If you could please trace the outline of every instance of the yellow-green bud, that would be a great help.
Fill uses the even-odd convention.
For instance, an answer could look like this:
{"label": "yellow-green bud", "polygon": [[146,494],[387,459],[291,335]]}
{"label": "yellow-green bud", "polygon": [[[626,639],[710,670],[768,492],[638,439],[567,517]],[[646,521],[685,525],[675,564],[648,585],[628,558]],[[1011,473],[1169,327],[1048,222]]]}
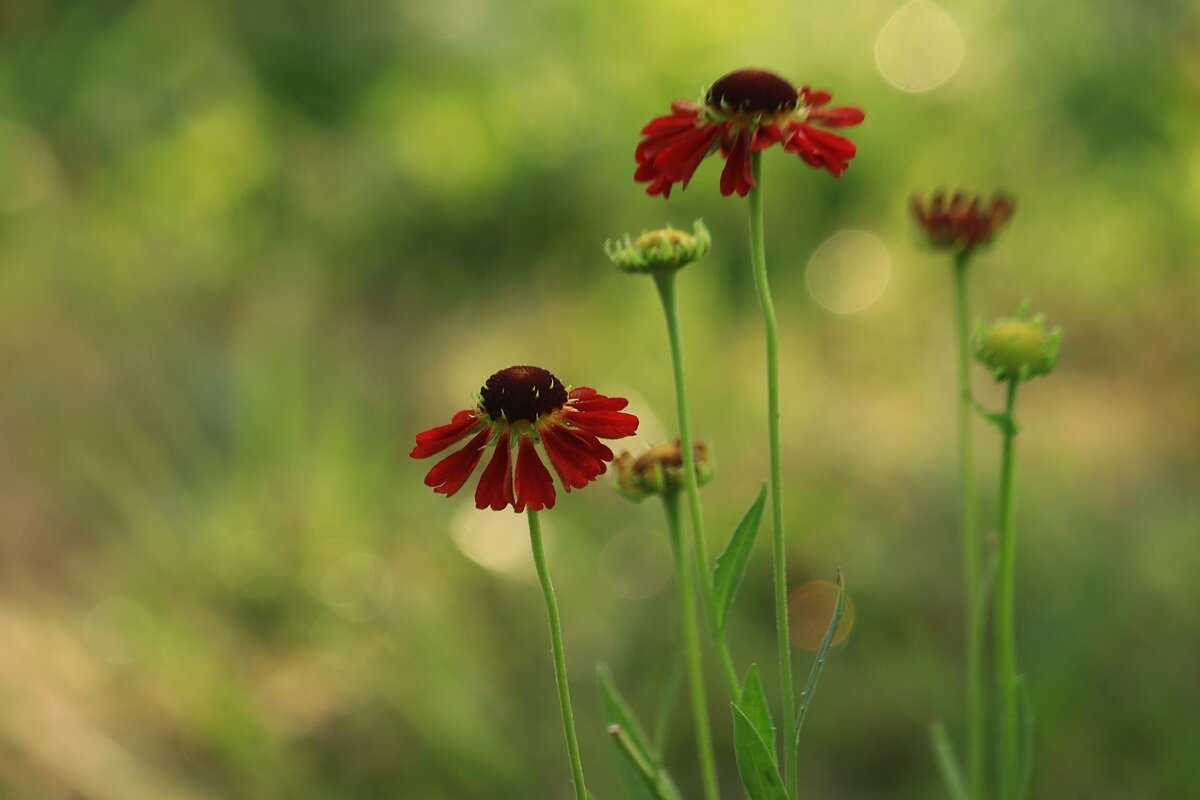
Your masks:
{"label": "yellow-green bud", "polygon": [[634,240],[627,234],[622,239],[605,241],[605,252],[613,263],[624,272],[646,274],[673,271],[703,258],[711,248],[711,235],[701,220],[695,220],[692,234],[669,227],[643,233]]}
{"label": "yellow-green bud", "polygon": [[987,330],[977,329],[975,340],[975,358],[990,370],[997,381],[1017,380],[1023,381],[1039,375],[1047,374],[1055,367],[1061,338],[1061,331],[1057,329],[1047,332],[1042,315],[1029,318],[1023,307],[1014,317],[1000,319]]}
{"label": "yellow-green bud", "polygon": [[[681,446],[677,443],[657,445],[636,458],[627,451],[620,454],[614,462],[616,477],[616,489],[628,498],[639,502],[649,496],[676,492],[684,487]],[[713,466],[706,443],[696,442],[693,449],[698,485],[704,485],[712,478]]]}

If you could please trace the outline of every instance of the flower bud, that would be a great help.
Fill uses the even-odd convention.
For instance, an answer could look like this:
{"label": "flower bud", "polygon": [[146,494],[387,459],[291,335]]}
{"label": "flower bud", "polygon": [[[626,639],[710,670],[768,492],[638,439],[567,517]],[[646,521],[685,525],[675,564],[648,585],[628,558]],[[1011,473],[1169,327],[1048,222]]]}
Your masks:
{"label": "flower bud", "polygon": [[643,233],[635,239],[626,234],[622,239],[605,241],[605,252],[613,263],[622,271],[638,274],[651,274],[677,270],[688,264],[701,259],[708,253],[711,245],[711,235],[701,220],[696,220],[691,234],[670,227]]}
{"label": "flower bud", "polygon": [[[614,462],[617,490],[628,498],[639,502],[647,497],[677,492],[685,486],[680,443],[656,445],[635,459],[628,451],[621,453]],[[713,466],[706,443],[696,442],[693,450],[698,485],[704,485],[712,478]]]}
{"label": "flower bud", "polygon": [[1062,333],[1059,329],[1047,332],[1042,315],[1029,318],[1024,306],[1012,317],[1000,319],[987,330],[978,329],[975,338],[975,358],[990,370],[997,381],[1015,380],[1023,381],[1039,375],[1047,374],[1055,367]]}

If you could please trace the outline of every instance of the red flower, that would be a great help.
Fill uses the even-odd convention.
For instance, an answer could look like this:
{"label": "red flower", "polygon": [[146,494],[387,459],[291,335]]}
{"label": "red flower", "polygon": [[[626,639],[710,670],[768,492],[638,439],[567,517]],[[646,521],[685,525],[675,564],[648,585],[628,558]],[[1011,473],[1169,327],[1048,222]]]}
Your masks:
{"label": "red flower", "polygon": [[927,206],[919,197],[914,196],[911,201],[912,211],[917,222],[924,229],[931,244],[963,252],[967,252],[991,241],[995,234],[1012,216],[1015,210],[1015,202],[1012,197],[1002,192],[997,192],[986,206],[983,196],[969,197],[959,190],[947,204],[944,192],[938,191],[932,195]]}
{"label": "red flower", "polygon": [[606,462],[613,460],[613,452],[598,439],[617,439],[635,434],[639,419],[622,411],[628,400],[607,397],[586,386],[569,390],[549,371],[534,366],[514,366],[493,374],[481,388],[475,408],[457,412],[450,423],[418,434],[411,458],[430,457],[471,436],[467,444],[439,461],[426,475],[425,484],[450,497],[463,487],[489,448],[494,450],[475,491],[476,507],[501,510],[511,505],[516,512],[553,508],[556,494],[553,481],[535,445],[540,443],[566,491],[583,487],[606,471]]}
{"label": "red flower", "polygon": [[634,180],[648,184],[647,194],[668,197],[675,182],[686,186],[702,160],[717,149],[727,161],[720,180],[721,194],[745,196],[754,185],[750,155],[778,143],[814,168],[822,168],[839,177],[857,152],[852,141],[823,129],[856,126],[866,117],[861,109],[849,106],[826,108],[832,94],[823,90],[813,91],[807,86],[796,87],[776,74],[764,70],[744,69],[723,76],[708,90],[702,103],[674,101],[671,115],[655,118],[642,129],[643,138],[634,153],[638,166]]}

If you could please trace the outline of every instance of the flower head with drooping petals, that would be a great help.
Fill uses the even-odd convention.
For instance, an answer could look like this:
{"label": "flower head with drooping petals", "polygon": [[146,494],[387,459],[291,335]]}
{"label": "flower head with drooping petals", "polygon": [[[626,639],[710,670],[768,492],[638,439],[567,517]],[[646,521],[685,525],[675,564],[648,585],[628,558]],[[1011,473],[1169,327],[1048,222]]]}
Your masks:
{"label": "flower head with drooping petals", "polygon": [[411,458],[430,457],[469,437],[467,444],[436,463],[425,477],[425,484],[449,497],[464,487],[489,447],[494,451],[482,474],[475,493],[476,507],[502,510],[510,505],[516,512],[553,508],[556,495],[553,479],[543,463],[537,445],[541,446],[558,476],[565,491],[583,487],[603,473],[615,454],[599,440],[622,438],[636,433],[638,417],[622,411],[628,403],[627,399],[605,396],[588,387],[567,388],[551,372],[535,366],[513,366],[493,374],[481,388],[474,408],[457,412],[450,423],[418,434]]}
{"label": "flower head with drooping petals", "polygon": [[948,203],[944,191],[937,191],[930,198],[927,205],[920,197],[914,195],[911,201],[912,212],[917,222],[924,230],[931,245],[968,253],[992,240],[997,232],[1008,222],[1015,210],[1015,200],[1005,192],[996,192],[988,203],[982,195],[971,197],[961,191],[956,192]]}
{"label": "flower head with drooping petals", "polygon": [[[621,453],[614,462],[617,491],[629,499],[639,502],[652,495],[668,495],[682,490],[686,483],[684,475],[681,443],[677,440],[673,443],[654,446],[636,458],[627,451]],[[698,486],[702,486],[712,479],[714,467],[707,444],[703,442],[695,442],[693,446],[693,460]]]}
{"label": "flower head with drooping petals", "polygon": [[858,150],[852,141],[826,129],[859,125],[865,117],[863,110],[851,106],[827,107],[833,96],[827,91],[795,86],[777,74],[759,69],[742,69],[723,76],[708,89],[701,102],[674,101],[671,114],[653,119],[642,129],[642,139],[635,152],[637,182],[647,183],[647,194],[667,197],[676,182],[686,186],[702,160],[716,150],[727,160],[720,181],[721,194],[744,196],[755,186],[750,155],[778,143],[813,167],[840,176]]}

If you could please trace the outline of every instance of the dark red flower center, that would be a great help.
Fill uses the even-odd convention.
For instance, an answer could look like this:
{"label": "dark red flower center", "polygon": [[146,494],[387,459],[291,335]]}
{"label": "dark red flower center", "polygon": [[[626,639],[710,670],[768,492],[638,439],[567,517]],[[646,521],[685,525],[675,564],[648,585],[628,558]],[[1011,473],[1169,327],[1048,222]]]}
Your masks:
{"label": "dark red flower center", "polygon": [[706,103],[710,106],[749,112],[774,113],[797,108],[798,95],[794,86],[780,76],[764,70],[743,69],[725,75],[713,84],[706,95]]}
{"label": "dark red flower center", "polygon": [[480,389],[483,410],[495,421],[506,420],[510,422],[521,420],[535,423],[539,416],[553,412],[563,407],[568,399],[567,390],[555,375],[544,369],[532,366],[513,366],[493,374]]}

